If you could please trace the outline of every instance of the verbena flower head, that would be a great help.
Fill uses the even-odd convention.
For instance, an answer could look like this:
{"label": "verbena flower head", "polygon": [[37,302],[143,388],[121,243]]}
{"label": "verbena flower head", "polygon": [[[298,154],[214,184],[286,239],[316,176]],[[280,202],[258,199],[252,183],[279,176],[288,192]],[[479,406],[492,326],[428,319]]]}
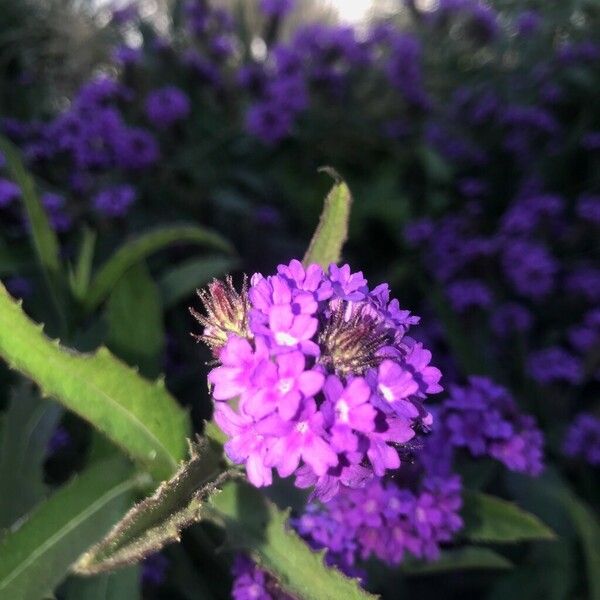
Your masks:
{"label": "verbena flower head", "polygon": [[251,278],[249,290],[235,291],[230,281],[213,283],[200,296],[206,307],[206,316],[191,311],[206,328],[200,338],[212,348],[220,363],[208,374],[215,403],[215,420],[230,438],[224,447],[229,458],[237,464],[245,464],[249,479],[256,486],[271,485],[273,468],[283,477],[295,474],[297,487],[315,487],[315,494],[324,499],[333,497],[341,486],[358,487],[374,475],[380,476],[400,466],[399,448],[431,425],[432,418],[422,404],[427,395],[440,392],[440,370],[430,365],[431,353],[407,334],[410,327],[420,321],[392,299],[386,283],[371,290],[361,272],[352,273],[349,266],[331,265],[326,273],[317,265],[304,266],[295,259],[287,265],[280,265],[275,276],[256,274]]}

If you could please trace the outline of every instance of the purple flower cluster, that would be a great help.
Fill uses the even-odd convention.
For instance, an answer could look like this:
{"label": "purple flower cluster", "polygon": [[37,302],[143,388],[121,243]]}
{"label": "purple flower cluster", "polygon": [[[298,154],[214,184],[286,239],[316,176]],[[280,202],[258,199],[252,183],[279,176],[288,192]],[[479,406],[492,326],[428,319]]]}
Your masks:
{"label": "purple flower cluster", "polygon": [[572,458],[581,458],[593,466],[600,466],[600,418],[588,413],[580,413],[571,424],[564,439],[563,448],[564,454]]}
{"label": "purple flower cluster", "polygon": [[[339,103],[352,92],[352,87],[359,71],[370,68],[381,81],[380,85],[391,89],[394,98],[410,107],[425,110],[431,105],[425,89],[422,67],[422,50],[420,41],[414,36],[386,26],[375,26],[364,39],[352,27],[311,24],[299,28],[289,42],[274,45],[265,61],[259,64],[247,65],[239,72],[239,82],[250,92],[253,99],[246,113],[246,128],[253,135],[270,144],[275,144],[290,135],[299,116],[310,108],[318,107],[321,101],[327,106]],[[287,3],[268,2],[272,10]]]}
{"label": "purple flower cluster", "polygon": [[256,486],[271,485],[273,467],[283,478],[295,474],[297,487],[315,487],[315,493],[323,499],[333,498],[341,486],[360,487],[369,479],[400,467],[399,449],[433,421],[422,404],[427,396],[441,391],[439,370],[430,365],[431,353],[406,333],[419,319],[400,307],[385,283],[371,290],[361,272],[352,273],[349,266],[330,266],[326,273],[316,264],[305,268],[295,259],[287,265],[279,265],[276,276],[253,275],[249,289],[237,294],[230,283],[214,282],[201,295],[208,315],[193,313],[205,327],[202,339],[211,346],[220,364],[209,373],[217,423],[230,438],[224,449],[234,463],[245,464],[249,479]]}
{"label": "purple flower cluster", "polygon": [[293,522],[294,528],[316,549],[327,549],[326,560],[351,575],[357,575],[357,563],[374,556],[388,565],[399,565],[407,555],[428,560],[438,559],[440,552],[440,544],[450,541],[463,524],[459,513],[462,506],[460,477],[454,475],[445,477],[424,477],[415,491],[398,487],[393,481],[385,482],[378,477],[359,489],[345,489],[326,505],[315,503],[309,504],[303,515]]}
{"label": "purple flower cluster", "polygon": [[444,402],[440,414],[441,427],[450,444],[457,448],[466,448],[474,457],[489,456],[501,462],[511,470],[537,476],[543,469],[543,437],[533,417],[520,412],[513,398],[507,390],[484,377],[472,376],[466,386],[450,385],[449,398]]}

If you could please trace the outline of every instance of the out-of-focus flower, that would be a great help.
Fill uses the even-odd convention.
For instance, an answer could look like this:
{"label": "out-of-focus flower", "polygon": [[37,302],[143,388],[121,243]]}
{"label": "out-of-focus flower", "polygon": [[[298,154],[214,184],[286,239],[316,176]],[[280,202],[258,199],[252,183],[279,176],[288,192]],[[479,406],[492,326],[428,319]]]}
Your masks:
{"label": "out-of-focus flower", "polygon": [[261,0],[260,5],[262,11],[267,15],[273,17],[282,17],[290,13],[295,8],[295,0]]}
{"label": "out-of-focus flower", "polygon": [[188,96],[178,88],[173,86],[169,86],[151,91],[146,98],[145,107],[145,111],[148,118],[152,124],[159,128],[166,128],[171,126],[175,123],[186,118],[189,114],[190,110],[190,102]]}
{"label": "out-of-focus flower", "polygon": [[543,437],[533,418],[520,412],[513,398],[506,389],[494,383],[489,378],[472,376],[467,386],[451,386],[449,398],[444,402],[440,415],[442,425],[451,444],[458,448],[466,448],[474,456],[491,456],[506,465],[509,469],[534,475],[539,474],[543,468]]}
{"label": "out-of-focus flower", "polygon": [[285,593],[279,586],[276,579],[261,569],[254,563],[246,557],[242,555],[236,555],[232,569],[232,574],[234,578],[232,590],[232,596],[233,600],[293,600],[292,597]]}
{"label": "out-of-focus flower", "polygon": [[159,552],[149,556],[143,561],[142,566],[141,578],[144,585],[150,587],[157,587],[164,583],[169,565],[169,561],[165,555]]}
{"label": "out-of-focus flower", "polygon": [[19,186],[15,183],[9,180],[4,179],[0,177],[0,208],[3,208],[9,205],[15,200],[21,196],[21,192]]}
{"label": "out-of-focus flower", "polygon": [[566,455],[572,458],[581,458],[593,466],[600,466],[600,418],[588,413],[580,413],[571,424],[564,439],[563,450]]}
{"label": "out-of-focus flower", "polygon": [[135,188],[126,184],[121,185],[116,185],[102,190],[96,194],[92,201],[96,211],[101,214],[108,217],[121,217],[127,214],[128,210],[135,201],[137,194]]}
{"label": "out-of-focus flower", "polygon": [[548,384],[556,382],[566,382],[572,384],[579,384],[583,379],[583,368],[581,362],[578,358],[559,346],[554,346],[531,353],[527,361],[527,371],[534,380],[541,384]]}

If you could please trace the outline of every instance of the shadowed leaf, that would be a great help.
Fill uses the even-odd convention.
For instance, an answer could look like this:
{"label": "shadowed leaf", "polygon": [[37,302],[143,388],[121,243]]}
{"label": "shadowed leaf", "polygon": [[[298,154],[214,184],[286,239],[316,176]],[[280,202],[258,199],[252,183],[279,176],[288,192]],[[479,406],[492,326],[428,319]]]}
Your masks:
{"label": "shadowed leaf", "polygon": [[416,561],[407,563],[402,566],[402,572],[408,575],[421,575],[443,573],[453,571],[489,569],[506,569],[511,568],[512,564],[504,557],[490,549],[472,546],[468,546],[463,548],[442,551],[440,558],[431,562],[418,562]]}
{"label": "shadowed leaf", "polygon": [[145,376],[156,376],[160,370],[160,361],[165,337],[163,319],[163,312],[158,290],[145,265],[141,263],[131,268],[118,282],[110,295],[106,308],[106,315],[109,328],[107,346],[132,366],[138,366]]}
{"label": "shadowed leaf", "polygon": [[59,405],[41,400],[31,384],[23,382],[12,390],[10,402],[4,416],[0,441],[0,480],[3,491],[0,495],[0,529],[9,526],[26,513],[40,500],[44,497],[47,488],[44,482],[43,466],[47,453],[47,446],[61,415],[61,410]]}
{"label": "shadowed leaf", "polygon": [[165,227],[145,233],[137,238],[127,242],[116,251],[104,264],[93,278],[83,303],[84,308],[87,312],[91,312],[103,302],[117,282],[129,268],[156,252],[172,244],[181,243],[204,245],[228,253],[233,253],[233,248],[227,241],[214,231],[198,226],[174,226]]}
{"label": "shadowed leaf", "polygon": [[76,477],[33,511],[29,517],[15,530],[8,533],[0,543],[0,598],[15,600],[37,600],[49,593],[63,580],[69,568],[82,552],[99,539],[122,514],[123,498],[129,497],[132,492],[141,482],[140,477],[133,477],[131,467],[121,458],[97,463]]}
{"label": "shadowed leaf", "polygon": [[508,543],[529,540],[552,540],[556,537],[553,531],[537,517],[512,503],[496,497],[481,493],[467,491],[464,495],[463,516],[465,523],[463,534],[469,539],[474,541],[500,543]]}

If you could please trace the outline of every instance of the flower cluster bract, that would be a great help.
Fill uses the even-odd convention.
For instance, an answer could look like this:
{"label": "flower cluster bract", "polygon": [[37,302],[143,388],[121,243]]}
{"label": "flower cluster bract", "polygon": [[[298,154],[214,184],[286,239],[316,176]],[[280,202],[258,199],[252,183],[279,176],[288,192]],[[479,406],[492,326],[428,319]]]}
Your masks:
{"label": "flower cluster bract", "polygon": [[361,272],[352,273],[349,266],[331,265],[326,273],[316,263],[305,268],[297,260],[279,266],[274,276],[253,275],[249,289],[237,294],[231,285],[216,281],[201,295],[207,308],[207,317],[195,314],[205,326],[203,338],[212,348],[220,364],[209,373],[217,423],[230,438],[224,449],[233,462],[246,465],[249,480],[256,486],[271,485],[273,468],[283,477],[295,474],[297,487],[315,487],[316,494],[324,500],[334,497],[340,486],[359,487],[374,475],[381,476],[401,465],[399,448],[431,425],[432,417],[422,405],[427,395],[440,392],[440,370],[430,365],[431,353],[407,334],[410,327],[420,321],[392,299],[386,283],[370,290]]}

